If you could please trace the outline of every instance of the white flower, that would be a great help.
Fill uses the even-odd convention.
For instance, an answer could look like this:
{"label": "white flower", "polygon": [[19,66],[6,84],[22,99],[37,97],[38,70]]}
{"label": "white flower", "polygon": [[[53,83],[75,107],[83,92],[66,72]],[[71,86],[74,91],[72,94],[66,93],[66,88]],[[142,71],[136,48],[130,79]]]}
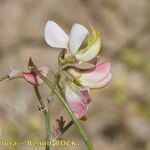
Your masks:
{"label": "white flower", "polygon": [[45,40],[49,46],[50,45],[52,47],[59,48],[63,48],[67,49],[68,53],[76,57],[77,60],[86,62],[91,60],[95,58],[98,54],[100,50],[101,44],[99,33],[93,29],[92,30],[92,34],[88,39],[87,45],[86,47],[82,49],[80,48],[87,36],[89,36],[89,33],[87,29],[83,26],[79,24],[75,24],[73,25],[71,30],[69,36],[65,33],[61,27],[53,21],[48,21],[45,27],[45,31],[44,36],[45,34]]}

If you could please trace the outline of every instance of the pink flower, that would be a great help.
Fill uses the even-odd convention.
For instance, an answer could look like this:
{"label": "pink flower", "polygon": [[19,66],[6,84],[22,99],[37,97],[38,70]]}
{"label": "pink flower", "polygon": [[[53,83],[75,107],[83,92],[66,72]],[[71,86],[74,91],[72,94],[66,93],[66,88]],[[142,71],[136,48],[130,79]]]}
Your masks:
{"label": "pink flower", "polygon": [[73,69],[70,69],[69,72],[82,86],[92,88],[101,88],[107,85],[110,80],[111,80],[112,76],[111,71],[110,73],[111,67],[111,63],[109,62],[105,62],[105,63],[97,65],[96,65],[95,69],[90,72],[86,73],[81,72],[83,73],[78,72]]}
{"label": "pink flower", "polygon": [[[23,72],[22,74],[24,79],[28,82],[34,85],[38,86],[42,84],[43,82],[43,80],[37,75],[33,72],[29,71],[30,72]],[[41,72],[42,75],[47,76],[48,72],[48,68],[46,67],[41,67],[37,69]]]}
{"label": "pink flower", "polygon": [[72,83],[68,82],[70,83],[66,83],[65,94],[66,99],[72,110],[77,118],[80,119],[85,116],[86,113],[88,108],[88,104],[91,102],[91,98],[89,94],[89,90],[86,88],[87,89],[83,89],[77,86]]}

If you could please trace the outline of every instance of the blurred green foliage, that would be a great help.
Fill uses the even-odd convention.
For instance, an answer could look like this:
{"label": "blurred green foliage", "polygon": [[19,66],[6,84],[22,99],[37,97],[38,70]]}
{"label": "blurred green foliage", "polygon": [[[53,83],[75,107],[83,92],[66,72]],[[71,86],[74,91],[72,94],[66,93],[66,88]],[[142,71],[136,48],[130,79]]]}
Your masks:
{"label": "blurred green foliage", "polygon": [[129,68],[134,69],[140,70],[142,72],[148,77],[150,77],[150,60],[145,59],[145,58],[141,52],[137,51],[136,50],[136,49],[128,47],[129,48],[126,48],[121,51],[120,52],[120,56],[123,61],[127,64]]}

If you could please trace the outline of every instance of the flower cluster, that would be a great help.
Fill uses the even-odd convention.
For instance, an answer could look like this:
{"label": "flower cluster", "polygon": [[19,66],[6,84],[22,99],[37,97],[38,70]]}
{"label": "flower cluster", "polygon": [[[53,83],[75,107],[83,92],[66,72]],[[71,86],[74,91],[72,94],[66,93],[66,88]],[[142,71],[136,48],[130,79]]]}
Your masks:
{"label": "flower cluster", "polygon": [[[111,79],[112,75],[110,71],[111,67],[111,66],[110,62],[106,61],[100,63],[98,55],[101,47],[101,41],[99,33],[93,28],[91,28],[92,33],[91,33],[83,26],[79,24],[74,24],[71,29],[69,36],[65,33],[61,27],[53,21],[48,21],[45,27],[45,33],[44,31],[45,39],[45,40],[49,46],[62,49],[61,53],[59,57],[59,62],[60,70],[72,78],[70,80],[70,78],[65,82],[63,86],[65,86],[65,97],[72,110],[77,118],[80,119],[85,116],[86,112],[91,101],[90,93],[90,89],[95,88],[101,88],[105,86]],[[84,67],[82,66],[86,66],[86,68]]]}
{"label": "flower cluster", "polygon": [[[0,77],[0,82],[7,79],[12,80],[17,78],[21,78],[33,85],[36,95],[40,105],[38,109],[43,112],[45,120],[46,132],[46,142],[50,140],[55,141],[66,131],[74,124],[76,127],[82,138],[87,145],[88,149],[90,150],[94,149],[88,137],[80,125],[78,120],[85,120],[87,119],[86,115],[91,99],[90,93],[91,89],[102,88],[108,84],[112,77],[111,70],[111,63],[108,61],[103,59],[99,54],[101,47],[101,41],[100,34],[92,26],[90,32],[83,26],[79,24],[74,24],[72,27],[69,35],[67,35],[59,25],[53,21],[48,21],[45,27],[44,35],[46,43],[51,47],[60,49],[60,53],[58,59],[59,70],[55,73],[51,71],[55,80],[50,81],[47,76],[49,72],[49,68],[45,66],[37,67],[30,57],[28,64],[28,71],[20,71],[16,69],[11,69],[7,75]],[[70,122],[66,124],[66,120],[62,116],[56,120],[56,126],[53,127],[53,130],[51,130],[50,114],[50,106],[55,95],[62,104],[67,111],[71,118]],[[43,99],[40,93],[39,87],[43,82],[47,85],[51,92],[51,98],[47,98],[47,104]],[[45,149],[49,150],[50,146],[46,144]]]}
{"label": "flower cluster", "polygon": [[[91,27],[91,33],[83,26],[79,24],[74,24],[71,29],[69,36],[65,33],[61,27],[53,21],[48,21],[45,27],[45,33],[44,31],[45,40],[49,46],[62,49],[61,50],[58,60],[60,71],[59,69],[59,74],[63,76],[60,77],[65,79],[61,82],[60,86],[61,90],[65,93],[63,94],[66,100],[70,106],[75,115],[79,119],[83,119],[85,116],[89,105],[91,101],[90,89],[97,88],[101,88],[107,85],[110,80],[112,76],[111,71],[111,63],[108,61],[101,61],[101,57],[99,57],[99,54],[101,46],[101,41],[99,33],[95,29]],[[21,73],[15,70],[10,72],[9,77],[11,79],[18,77],[22,77],[28,82],[35,86],[42,85],[43,81],[35,72],[31,71],[23,72]],[[42,75],[46,77],[49,71],[48,67],[39,67],[38,70]],[[29,61],[29,67],[33,65],[31,58]]]}

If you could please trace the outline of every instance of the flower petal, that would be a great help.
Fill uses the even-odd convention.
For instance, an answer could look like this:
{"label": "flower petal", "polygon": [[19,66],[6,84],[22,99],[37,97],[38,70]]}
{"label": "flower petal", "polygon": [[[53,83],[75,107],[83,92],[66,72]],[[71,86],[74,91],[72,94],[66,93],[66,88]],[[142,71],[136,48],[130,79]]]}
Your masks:
{"label": "flower petal", "polygon": [[103,80],[95,84],[89,83],[91,82],[87,83],[89,82],[84,83],[84,86],[88,86],[90,88],[102,88],[107,85],[110,81],[112,77],[112,75],[110,72]]}
{"label": "flower petal", "polygon": [[86,61],[84,62],[90,61],[95,58],[98,54],[100,50],[101,46],[101,40],[99,34],[99,33],[94,30],[93,31],[93,36],[89,39],[87,47],[81,50],[76,54],[76,58],[81,61]]}
{"label": "flower petal", "polygon": [[103,80],[98,83],[94,86],[92,87],[95,88],[102,88],[108,84],[111,80],[112,78],[112,74],[110,72],[107,77]]}
{"label": "flower petal", "polygon": [[88,94],[86,93],[83,91],[84,92],[74,91],[77,90],[73,88],[70,84],[66,83],[65,95],[66,99],[68,102],[72,110],[75,114],[75,116],[79,119],[85,115],[87,108],[87,103],[91,102],[90,101],[89,97],[84,96]]}
{"label": "flower petal", "polygon": [[71,30],[70,35],[69,48],[72,54],[75,54],[78,50],[86,37],[89,33],[87,29],[83,26],[79,24],[74,24]]}
{"label": "flower petal", "polygon": [[106,86],[104,85],[108,83],[111,78],[111,74],[110,72],[111,68],[111,64],[110,62],[106,62],[102,64],[96,66],[95,70],[87,73],[82,73],[84,72],[80,73],[78,72],[73,69],[68,70],[68,73],[74,77],[82,86],[90,88],[100,88],[104,86]]}
{"label": "flower petal", "polygon": [[104,79],[109,73],[111,68],[111,64],[110,62],[106,62],[102,64],[101,64],[97,66],[96,66],[95,70],[88,73],[82,73],[80,78],[79,80],[92,83],[95,84],[100,81]]}
{"label": "flower petal", "polygon": [[67,48],[69,39],[67,34],[64,32],[62,28],[53,21],[48,21],[45,27],[45,33],[44,31],[45,40],[49,46],[50,45],[51,47],[62,48]]}
{"label": "flower petal", "polygon": [[63,69],[64,70],[66,70],[67,71],[72,69],[80,73],[85,73],[90,72],[94,70],[95,70],[96,66],[90,63],[83,62],[81,63],[72,63],[71,65],[71,63],[64,66]]}
{"label": "flower petal", "polygon": [[[30,83],[37,86],[41,85],[43,82],[43,80],[37,75],[33,72],[23,72],[22,74],[25,80]],[[48,68],[46,67],[41,67],[37,69],[41,72],[42,75],[47,76],[48,72]]]}
{"label": "flower petal", "polygon": [[77,102],[79,103],[75,102],[77,103],[70,101],[72,102],[68,102],[77,119],[79,119],[83,117],[84,116],[85,116],[87,108],[85,104],[81,102]]}
{"label": "flower petal", "polygon": [[102,64],[96,66],[95,70],[92,71],[87,73],[80,73],[78,72],[73,69],[68,70],[68,72],[82,84],[82,85],[86,83],[90,83],[95,84],[104,79],[110,72],[111,67],[111,63],[110,62],[106,62]]}
{"label": "flower petal", "polygon": [[87,89],[82,89],[81,92],[84,97],[85,98],[81,100],[85,100],[83,101],[87,104],[90,104],[91,100],[91,98],[89,92],[89,88],[85,88]]}

